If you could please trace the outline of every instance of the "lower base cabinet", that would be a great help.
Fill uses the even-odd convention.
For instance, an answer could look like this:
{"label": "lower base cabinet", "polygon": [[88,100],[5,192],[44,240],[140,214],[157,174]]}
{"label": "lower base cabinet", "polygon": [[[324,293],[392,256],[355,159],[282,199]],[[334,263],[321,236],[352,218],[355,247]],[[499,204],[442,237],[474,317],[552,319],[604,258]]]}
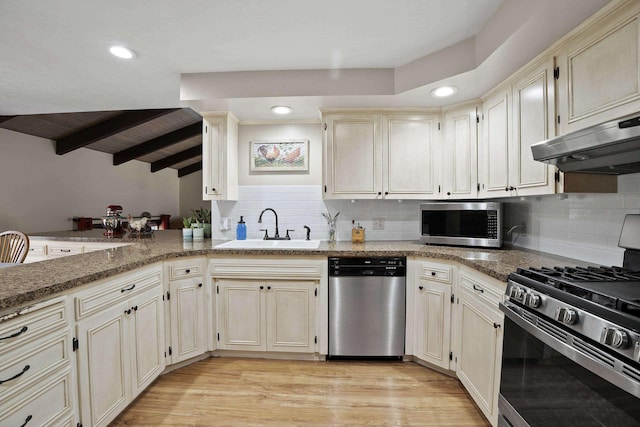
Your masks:
{"label": "lower base cabinet", "polygon": [[453,369],[450,365],[450,359],[452,326],[452,289],[456,268],[447,264],[424,262],[417,262],[416,267],[417,277],[415,283],[415,302],[414,343],[414,357],[444,369]]}
{"label": "lower base cabinet", "polygon": [[[163,307],[161,273],[152,271],[141,279],[142,283],[138,283],[134,280],[120,284],[116,281],[103,286],[110,288],[103,292],[96,290],[96,294],[103,296],[98,302],[107,307],[77,322],[77,344],[81,413],[82,424],[88,426],[106,426],[143,390],[163,371],[165,366],[164,347],[164,311]],[[128,296],[126,292],[135,292],[135,286],[140,284],[144,291]]]}
{"label": "lower base cabinet", "polygon": [[503,324],[503,314],[498,309],[498,301],[491,298],[501,298],[500,290],[491,283],[484,280],[480,274],[472,274],[461,272],[460,279],[457,312],[458,316],[457,369],[456,374],[473,399],[492,425],[497,425],[498,410],[497,405],[499,391],[502,348]]}
{"label": "lower base cabinet", "polygon": [[215,281],[218,305],[217,309],[219,330],[218,335],[218,348],[222,350],[257,351],[314,353],[316,344],[316,306],[317,284],[313,281],[263,281],[232,279],[219,279]]}

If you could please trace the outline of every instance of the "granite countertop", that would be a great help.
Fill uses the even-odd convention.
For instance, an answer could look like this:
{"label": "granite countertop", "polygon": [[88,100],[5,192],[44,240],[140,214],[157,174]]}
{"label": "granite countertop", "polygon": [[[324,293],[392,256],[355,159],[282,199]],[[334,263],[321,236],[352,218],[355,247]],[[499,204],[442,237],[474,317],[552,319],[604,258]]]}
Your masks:
{"label": "granite countertop", "polygon": [[157,262],[181,257],[214,255],[287,256],[413,256],[458,262],[505,282],[508,275],[519,267],[532,267],[585,264],[583,262],[546,254],[513,249],[481,249],[422,245],[411,241],[378,241],[355,244],[347,241],[331,243],[322,241],[318,249],[275,250],[271,249],[218,249],[214,247],[224,241],[210,240],[182,242],[181,230],[156,231],[151,237],[126,236],[118,238],[108,238],[102,235],[102,230],[70,231],[31,234],[29,238],[41,240],[61,240],[83,242],[104,242],[131,243],[125,246],[10,267],[0,269],[0,311],[23,305],[78,286]]}

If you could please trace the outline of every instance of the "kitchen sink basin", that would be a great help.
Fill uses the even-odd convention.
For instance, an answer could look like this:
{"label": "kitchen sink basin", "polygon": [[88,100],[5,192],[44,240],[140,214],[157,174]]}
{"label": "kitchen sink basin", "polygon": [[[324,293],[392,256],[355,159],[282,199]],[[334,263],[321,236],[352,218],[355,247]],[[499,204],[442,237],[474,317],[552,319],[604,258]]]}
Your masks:
{"label": "kitchen sink basin", "polygon": [[233,240],[215,246],[215,248],[226,249],[280,249],[284,250],[297,249],[317,249],[320,244],[320,240],[273,240],[251,239],[245,240]]}

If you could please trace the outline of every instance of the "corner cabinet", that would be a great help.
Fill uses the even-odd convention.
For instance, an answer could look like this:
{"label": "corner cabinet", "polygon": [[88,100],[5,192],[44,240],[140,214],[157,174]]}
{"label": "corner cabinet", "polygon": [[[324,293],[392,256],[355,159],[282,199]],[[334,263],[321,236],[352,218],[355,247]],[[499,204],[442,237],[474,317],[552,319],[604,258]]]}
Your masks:
{"label": "corner cabinet", "polygon": [[208,339],[209,319],[211,315],[211,307],[208,289],[205,280],[205,262],[203,258],[198,257],[169,262],[164,264],[166,282],[164,299],[169,302],[165,314],[165,327],[171,365],[180,362],[205,354],[208,348]]}
{"label": "corner cabinet", "polygon": [[456,274],[457,268],[451,265],[438,263],[424,262],[416,262],[415,300],[414,345],[414,356],[423,361],[447,370],[451,369],[450,364],[452,312],[452,288]]}
{"label": "corner cabinet", "polygon": [[506,284],[497,280],[461,266],[456,300],[457,304],[457,342],[455,355],[456,363],[456,374],[477,405],[493,426],[497,425],[498,411],[498,401],[502,353],[503,321],[504,317],[497,305],[502,302]]}
{"label": "corner cabinet", "polygon": [[203,113],[203,142],[202,147],[203,175],[203,200],[237,200],[238,196],[238,120],[232,113]]}
{"label": "corner cabinet", "polygon": [[209,270],[213,281],[216,297],[217,330],[216,335],[218,350],[303,353],[318,353],[319,300],[321,278],[326,278],[326,259],[294,259],[290,257],[274,258],[241,258],[218,258],[210,260]]}
{"label": "corner cabinet", "polygon": [[436,188],[434,173],[434,148],[439,125],[439,116],[420,113],[398,112],[387,111],[377,114],[359,112],[327,113],[323,114],[324,176],[324,198],[329,199],[351,198],[358,199],[421,199],[435,196]]}
{"label": "corner cabinet", "polygon": [[117,277],[93,283],[87,289],[77,292],[75,297],[78,363],[82,425],[106,426],[143,390],[163,371],[165,366],[164,343],[164,315],[162,295],[162,268],[158,265]]}

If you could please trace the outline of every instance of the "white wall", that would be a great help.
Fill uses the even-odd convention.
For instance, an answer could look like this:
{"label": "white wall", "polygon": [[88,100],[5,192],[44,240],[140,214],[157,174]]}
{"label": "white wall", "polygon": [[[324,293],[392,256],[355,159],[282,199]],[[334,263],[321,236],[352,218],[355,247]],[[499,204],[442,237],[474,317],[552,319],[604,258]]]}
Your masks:
{"label": "white wall", "polygon": [[7,130],[0,128],[0,230],[16,229],[28,232],[67,230],[74,228],[71,218],[75,216],[97,217],[104,216],[107,205],[116,204],[123,206],[124,214],[138,215],[145,210],[155,215],[162,214],[179,215],[179,181],[176,170],[167,169],[151,174],[148,163],[133,161],[113,167],[112,155],[82,148],[62,156],[56,155],[53,141]]}
{"label": "white wall", "polygon": [[526,234],[518,236],[517,231],[510,239],[516,238],[514,245],[522,247],[551,253],[604,265],[621,265],[623,250],[617,247],[625,214],[640,214],[640,174],[631,174],[618,177],[618,194],[570,194],[565,198],[554,196],[533,197],[522,200],[514,199],[506,199],[505,220],[505,228],[521,223],[523,219],[527,226]]}
{"label": "white wall", "polygon": [[179,212],[180,217],[186,217],[191,216],[191,210],[209,206],[210,202],[202,200],[202,185],[203,181],[202,176],[202,170],[179,178],[179,203],[180,207]]}

